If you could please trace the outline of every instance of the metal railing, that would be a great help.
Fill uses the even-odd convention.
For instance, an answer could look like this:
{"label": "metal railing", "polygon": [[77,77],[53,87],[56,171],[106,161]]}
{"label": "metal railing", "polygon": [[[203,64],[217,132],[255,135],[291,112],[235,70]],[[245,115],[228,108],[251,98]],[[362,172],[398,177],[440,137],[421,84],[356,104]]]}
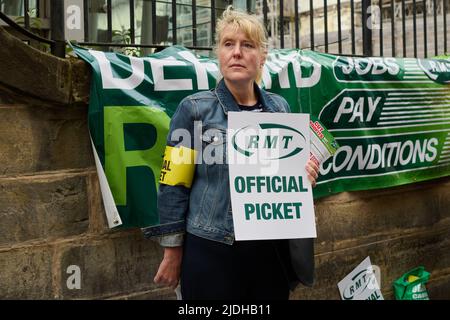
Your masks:
{"label": "metal railing", "polygon": [[50,50],[52,54],[61,57],[65,57],[65,43],[58,42],[44,38],[28,30],[29,26],[28,24],[28,29],[21,26],[11,19],[6,15],[0,11],[0,19],[7,23],[9,26],[29,39],[37,41],[41,43],[49,44]]}
{"label": "metal railing", "polygon": [[[449,12],[450,0],[293,0],[246,0],[246,9],[251,12],[254,7],[256,12],[261,15],[270,37],[272,47],[285,48],[306,48],[327,53],[370,56],[379,55],[426,57],[448,52],[447,16]],[[190,49],[212,50],[216,19],[228,4],[234,4],[234,0],[183,0],[131,0],[125,1],[99,0],[84,0],[84,41],[79,42],[80,45],[103,47],[107,49],[118,47],[153,48],[159,50],[171,45],[180,44]],[[64,0],[40,0],[49,2],[51,11],[51,38],[55,43],[53,53],[63,57],[64,29]],[[128,4],[129,43],[113,42],[113,12],[118,2]],[[102,9],[106,17],[106,40],[93,39],[89,32],[92,22],[89,17],[94,2],[103,4]],[[152,6],[149,21],[151,40],[138,39],[135,21],[138,2]],[[157,10],[163,5],[171,8],[165,12],[167,31],[164,40],[158,39],[158,30],[162,29],[158,22],[161,17]],[[29,1],[23,0],[24,8],[24,29],[30,30]],[[208,25],[209,43],[201,45],[199,37],[199,28]],[[190,24],[184,25],[179,21],[181,9],[191,13]],[[199,21],[198,12],[207,9],[210,16],[208,21]],[[179,36],[189,33],[189,42],[183,41]]]}

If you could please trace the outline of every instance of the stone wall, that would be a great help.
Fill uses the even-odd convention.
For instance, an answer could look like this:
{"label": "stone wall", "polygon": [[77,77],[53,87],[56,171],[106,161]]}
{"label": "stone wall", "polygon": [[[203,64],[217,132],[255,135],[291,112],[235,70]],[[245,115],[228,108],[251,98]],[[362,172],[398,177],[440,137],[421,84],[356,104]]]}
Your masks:
{"label": "stone wall", "polygon": [[[87,105],[89,97],[90,69],[82,62],[75,59],[59,59],[32,49],[0,28],[0,172],[0,299],[175,299],[174,293],[166,288],[157,288],[152,281],[162,256],[162,250],[151,241],[144,240],[139,229],[127,230],[108,230],[89,141],[87,125]],[[392,282],[409,269],[422,264],[432,275],[427,286],[431,299],[450,298],[450,177],[427,182],[393,188],[361,192],[343,193],[317,201],[316,208],[318,235],[316,242],[316,282],[313,288],[300,287],[291,295],[291,299],[339,299],[337,283],[367,256],[381,268],[382,291],[386,299],[393,299]],[[69,282],[73,273],[71,265],[79,267],[81,278],[80,289],[73,288]]]}
{"label": "stone wall", "polygon": [[[174,299],[171,290],[155,287],[153,279],[163,253],[157,244],[143,239],[139,229],[129,230],[108,230],[88,134],[87,119],[87,106],[89,95],[90,70],[84,63],[75,59],[65,60],[44,54],[27,46],[0,28],[0,246],[0,299],[97,299],[101,298],[126,299]],[[67,283],[73,273],[69,267],[78,265],[81,276],[81,287],[70,289]]]}

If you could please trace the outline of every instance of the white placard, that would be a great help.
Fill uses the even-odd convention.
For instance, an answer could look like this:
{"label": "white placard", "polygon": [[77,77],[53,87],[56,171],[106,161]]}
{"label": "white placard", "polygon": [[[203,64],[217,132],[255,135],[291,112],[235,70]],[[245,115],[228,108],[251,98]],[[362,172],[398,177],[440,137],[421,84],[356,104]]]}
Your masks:
{"label": "white placard", "polygon": [[342,300],[384,300],[377,279],[377,269],[379,274],[379,270],[371,264],[370,257],[367,257],[349,274],[342,280],[338,284],[338,286]]}
{"label": "white placard", "polygon": [[235,112],[228,112],[228,155],[232,209],[235,235],[236,240],[284,239],[305,238],[316,238],[315,219],[312,192],[305,167],[310,151],[309,114]]}

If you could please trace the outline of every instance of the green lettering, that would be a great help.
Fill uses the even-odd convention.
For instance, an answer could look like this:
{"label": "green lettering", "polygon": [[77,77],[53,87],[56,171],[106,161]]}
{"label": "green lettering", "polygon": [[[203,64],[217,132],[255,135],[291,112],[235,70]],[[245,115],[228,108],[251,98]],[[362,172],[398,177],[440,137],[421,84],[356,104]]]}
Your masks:
{"label": "green lettering", "polygon": [[266,184],[267,192],[271,192],[271,188],[270,177],[268,176],[266,176]]}
{"label": "green lettering", "polygon": [[257,192],[260,193],[261,193],[261,187],[264,186],[265,186],[265,177],[263,176],[257,176],[256,178],[256,182]]}
{"label": "green lettering", "polygon": [[[152,180],[147,182],[153,185],[156,192],[158,185],[158,181],[154,178],[159,176],[162,162],[170,120],[166,113],[158,108],[146,106],[127,106],[125,107],[104,107],[104,147],[105,153],[104,160],[105,172],[114,198],[115,204],[123,206],[127,205],[127,168],[134,167],[145,167],[149,169]],[[156,134],[154,138],[154,142],[145,149],[139,149],[127,150],[124,127],[134,124],[145,125],[152,128]],[[156,203],[156,195],[154,200]]]}
{"label": "green lettering", "polygon": [[288,147],[289,140],[290,142],[293,138],[293,136],[283,136],[283,139],[285,143],[284,144],[284,149],[287,149]]}
{"label": "green lettering", "polygon": [[276,148],[278,140],[278,136],[272,136],[274,137],[268,136],[267,135],[265,140],[264,147],[265,148],[272,148],[273,145],[273,148]]}
{"label": "green lettering", "polygon": [[262,213],[262,217],[266,220],[267,220],[271,219],[271,215],[269,211],[268,213],[267,210],[270,210],[270,204],[266,203],[264,203],[261,205]]}
{"label": "green lettering", "polygon": [[300,219],[301,215],[300,214],[300,208],[302,205],[303,204],[299,202],[295,202],[291,204],[293,205],[295,209],[296,219]]}
{"label": "green lettering", "polygon": [[282,179],[283,186],[282,187],[282,191],[285,192],[287,191],[287,185],[286,176],[283,176]]}
{"label": "green lettering", "polygon": [[250,220],[250,215],[254,213],[255,213],[255,206],[252,204],[247,203],[245,204],[244,205],[244,209],[246,220]]}
{"label": "green lettering", "polygon": [[261,220],[261,218],[260,205],[258,204],[255,205],[256,208],[257,220]]}
{"label": "green lettering", "polygon": [[236,176],[234,183],[236,192],[241,193],[243,193],[245,190],[245,180],[242,176],[238,176],[237,178]]}
{"label": "green lettering", "polygon": [[254,146],[254,148],[258,148],[258,146],[259,136],[255,135],[251,135],[249,140],[248,149],[251,148],[252,148],[252,143]]}
{"label": "green lettering", "polygon": [[[281,182],[281,177],[277,176],[274,176],[272,179],[272,190],[277,193],[278,193],[282,191],[282,187],[279,185]],[[278,181],[278,185],[276,184]]]}
{"label": "green lettering", "polygon": [[292,205],[291,203],[283,203],[284,213],[284,218],[287,219],[293,219],[293,216],[289,214],[292,212],[291,204]]}
{"label": "green lettering", "polygon": [[272,210],[273,218],[276,219],[283,219],[283,216],[281,212],[281,203],[272,203]]}
{"label": "green lettering", "polygon": [[361,279],[359,279],[359,280],[355,282],[356,291],[360,286],[361,288]]}
{"label": "green lettering", "polygon": [[247,192],[250,193],[252,192],[252,187],[255,186],[255,176],[248,176],[247,178],[246,176],[247,186]]}
{"label": "green lettering", "polygon": [[298,176],[298,184],[300,187],[299,192],[307,192],[308,190],[305,186],[304,188],[303,182],[303,178],[302,176]]}
{"label": "green lettering", "polygon": [[291,176],[289,178],[288,188],[287,192],[298,192],[299,190],[298,185],[296,181],[295,177]]}

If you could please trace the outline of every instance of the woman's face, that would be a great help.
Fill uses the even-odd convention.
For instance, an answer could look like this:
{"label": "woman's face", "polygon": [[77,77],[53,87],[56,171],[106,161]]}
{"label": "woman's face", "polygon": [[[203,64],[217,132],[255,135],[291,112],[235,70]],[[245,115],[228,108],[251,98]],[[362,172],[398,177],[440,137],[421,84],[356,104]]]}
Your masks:
{"label": "woman's face", "polygon": [[231,26],[227,26],[223,30],[219,44],[218,51],[218,57],[221,73],[225,79],[231,82],[245,84],[245,83],[254,82],[258,74],[259,69],[261,69],[265,59],[265,55],[259,47],[240,30],[234,30]]}

